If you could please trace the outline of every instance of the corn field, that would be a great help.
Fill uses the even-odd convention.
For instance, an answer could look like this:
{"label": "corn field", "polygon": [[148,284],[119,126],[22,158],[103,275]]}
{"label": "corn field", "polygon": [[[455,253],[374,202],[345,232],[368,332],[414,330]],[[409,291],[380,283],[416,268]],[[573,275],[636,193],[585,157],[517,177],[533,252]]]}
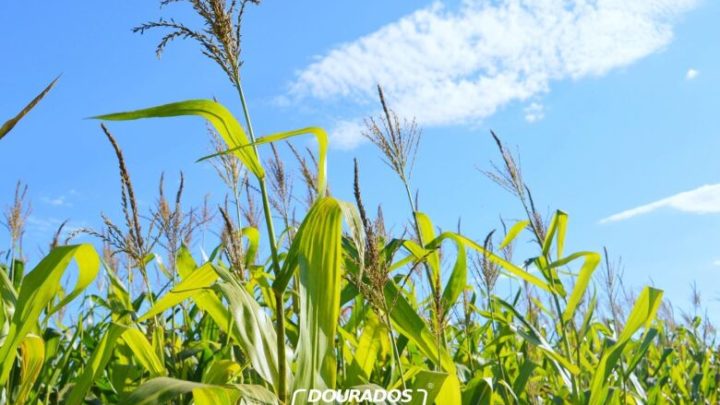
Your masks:
{"label": "corn field", "polygon": [[[720,404],[720,351],[711,322],[699,315],[675,319],[657,288],[628,291],[616,284],[620,275],[607,252],[565,251],[570,217],[560,209],[548,218],[540,214],[514,155],[494,132],[488,139],[498,151],[498,165],[484,174],[514,196],[527,218],[505,224],[478,241],[459,231],[439,229],[414,196],[412,167],[422,134],[412,119],[397,116],[378,85],[380,116],[367,118],[365,135],[403,187],[388,191],[387,197],[407,200],[407,218],[393,218],[391,222],[408,224],[394,234],[388,231],[381,212],[371,216],[362,201],[362,168],[356,160],[353,201],[334,198],[328,183],[328,136],[322,128],[310,127],[259,136],[255,134],[241,79],[240,25],[245,10],[259,1],[188,0],[204,25],[198,29],[165,19],[136,27],[139,33],[163,32],[158,53],[174,40],[195,41],[203,55],[218,65],[237,94],[242,110],[234,113],[214,99],[195,99],[148,107],[140,100],[124,112],[97,115],[98,135],[107,138],[119,165],[121,220],[102,216],[102,229],[81,229],[63,241],[58,230],[45,257],[28,263],[22,244],[27,202],[22,184],[9,197],[4,219],[12,244],[0,260],[0,391],[0,404],[293,404],[316,403],[507,404]],[[199,159],[212,165],[227,186],[228,199],[218,208],[185,209],[182,203],[182,182],[174,197],[167,198],[161,179],[157,203],[149,213],[140,211],[122,149],[123,121],[183,117],[205,120],[215,153]],[[208,255],[193,255],[188,243],[202,226],[214,227],[218,238]],[[0,138],[13,135],[12,130],[44,97],[52,97],[54,82],[0,129]],[[296,158],[297,173],[289,173],[277,150],[288,147]],[[300,176],[305,187],[301,196],[287,185],[289,176]],[[292,141],[314,138],[313,149],[301,150]],[[511,286],[512,294],[498,292],[500,282]],[[335,393],[333,398],[312,396],[314,391]],[[73,244],[81,236],[93,242]]]}

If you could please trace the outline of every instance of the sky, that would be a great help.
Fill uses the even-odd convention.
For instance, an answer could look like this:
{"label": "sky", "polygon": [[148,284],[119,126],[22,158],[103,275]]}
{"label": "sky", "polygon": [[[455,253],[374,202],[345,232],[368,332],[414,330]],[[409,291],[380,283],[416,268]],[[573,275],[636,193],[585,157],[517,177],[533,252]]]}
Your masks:
{"label": "sky", "polygon": [[[243,31],[243,79],[256,132],[262,134],[317,124],[330,132],[329,181],[335,197],[352,201],[352,158],[360,160],[362,185],[368,207],[382,203],[386,218],[397,218],[392,225],[397,231],[410,216],[401,185],[381,161],[376,150],[360,136],[364,117],[379,112],[374,86],[381,83],[391,106],[402,116],[416,119],[424,132],[411,182],[419,191],[420,207],[440,228],[455,230],[460,219],[463,233],[477,240],[499,225],[499,216],[511,221],[522,216],[517,202],[481,174],[499,157],[488,132],[492,129],[519,154],[524,174],[542,213],[562,209],[570,214],[568,249],[598,251],[607,246],[612,257],[622,257],[626,285],[637,288],[649,283],[666,291],[666,296],[677,308],[688,307],[691,283],[696,282],[710,311],[720,311],[720,290],[715,282],[720,271],[720,116],[717,112],[720,90],[720,3],[707,0],[545,0],[445,1],[283,2],[268,0],[248,11]],[[115,158],[97,123],[85,117],[193,98],[215,98],[239,114],[237,98],[220,70],[201,56],[192,42],[175,42],[159,60],[153,52],[160,33],[132,34],[131,27],[162,16],[194,21],[185,6],[177,3],[162,9],[152,0],[102,1],[81,0],[70,2],[0,2],[0,120],[9,118],[56,76],[63,75],[52,93],[0,143],[0,206],[9,205],[18,179],[28,184],[32,207],[25,246],[30,255],[44,251],[58,225],[67,218],[71,227],[99,227],[101,212],[119,220],[119,182]],[[213,201],[220,201],[226,192],[209,164],[194,162],[210,151],[203,121],[190,118],[109,123],[124,151],[142,209],[148,209],[155,200],[159,175],[164,171],[171,190],[181,170],[186,174],[186,204],[199,204],[207,193]],[[8,245],[7,235],[0,235],[0,252]]]}

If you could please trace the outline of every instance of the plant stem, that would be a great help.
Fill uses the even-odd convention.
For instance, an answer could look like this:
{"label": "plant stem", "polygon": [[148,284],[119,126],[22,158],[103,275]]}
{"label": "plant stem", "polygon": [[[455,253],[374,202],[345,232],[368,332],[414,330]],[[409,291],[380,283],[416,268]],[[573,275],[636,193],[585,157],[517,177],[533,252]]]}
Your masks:
{"label": "plant stem", "polygon": [[[427,262],[423,262],[427,277],[430,283],[433,295],[434,315],[434,328],[436,340],[438,363],[440,362],[441,354],[441,345],[444,345],[445,341],[445,335],[441,323],[441,311],[442,309],[439,302],[436,297],[440,297],[440,280],[435,278]],[[417,217],[417,208],[413,200],[409,182],[405,176],[401,175],[400,177],[405,189],[408,200],[412,211],[413,221],[419,242],[424,249],[426,245],[422,235]]]}
{"label": "plant stem", "polygon": [[[560,337],[564,347],[567,357],[572,359],[572,355],[567,335],[567,326],[564,320],[559,298],[557,292],[555,292],[556,284],[552,273],[552,269],[548,269],[549,274],[548,279],[553,290],[551,294],[553,300],[554,308],[560,324]],[[517,191],[533,232],[540,249],[543,250],[544,241],[541,230],[536,226],[535,219],[535,209],[531,198],[529,204],[523,196],[522,189],[518,187]],[[572,375],[572,394],[579,400],[580,395],[579,388],[580,383],[577,376]],[[548,266],[552,261],[550,255],[548,254],[543,257]],[[526,185],[525,188],[529,195],[529,190]]]}
{"label": "plant stem", "polygon": [[285,340],[284,303],[283,292],[274,290],[276,311],[277,315],[277,323],[276,340],[278,355],[278,371],[279,369],[278,395],[280,402],[284,404],[286,397],[286,373],[285,346]]}
{"label": "plant stem", "polygon": [[393,351],[394,359],[398,367],[399,377],[401,381],[403,389],[407,389],[406,385],[403,368],[401,362],[400,353],[398,349],[397,344],[392,332],[392,326],[386,301],[383,297],[382,303],[383,303],[384,320],[388,329],[388,332]]}
{"label": "plant stem", "polygon": [[[283,298],[282,292],[275,292],[276,306],[276,325],[279,379],[277,389],[280,402],[284,404],[286,397],[286,369],[285,346],[285,326]],[[258,177],[259,186],[261,191],[263,208],[267,231],[270,244],[271,255],[274,273],[278,274],[280,270],[275,234],[268,194],[265,181],[263,177]],[[235,77],[234,84],[238,93],[241,103],[247,127],[248,133],[255,155],[259,158],[255,137],[244,92],[241,83],[239,72]]]}

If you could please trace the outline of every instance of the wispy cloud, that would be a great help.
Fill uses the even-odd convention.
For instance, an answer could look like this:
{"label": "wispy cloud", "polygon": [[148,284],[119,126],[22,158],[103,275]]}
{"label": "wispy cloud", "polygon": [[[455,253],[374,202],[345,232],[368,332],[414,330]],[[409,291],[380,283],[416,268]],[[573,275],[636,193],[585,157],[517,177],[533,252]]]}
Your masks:
{"label": "wispy cloud", "polygon": [[695,189],[677,194],[654,202],[617,213],[601,220],[600,223],[607,223],[621,221],[655,211],[662,208],[669,208],[684,212],[696,214],[701,214],[720,213],[720,184],[713,185],[705,185]]}
{"label": "wispy cloud", "polygon": [[73,203],[69,201],[71,199],[67,196],[77,197],[78,193],[76,190],[72,189],[68,191],[68,195],[52,196],[43,196],[40,200],[45,204],[57,207],[72,207]]}
{"label": "wispy cloud", "polygon": [[525,119],[527,122],[532,123],[542,120],[544,117],[544,107],[541,103],[533,102],[524,109]]}
{"label": "wispy cloud", "polygon": [[62,224],[65,223],[62,234],[66,236],[72,234],[76,233],[88,227],[88,222],[83,220],[79,221],[67,219],[61,219],[54,217],[39,216],[32,214],[27,219],[27,229],[32,241],[42,243],[49,242],[43,238],[45,238],[49,235],[54,235]]}
{"label": "wispy cloud", "polygon": [[43,203],[54,206],[71,206],[71,204],[67,202],[66,197],[64,196],[61,196],[57,197],[42,197],[41,200]]}
{"label": "wispy cloud", "polygon": [[56,231],[63,221],[59,219],[51,217],[42,217],[35,215],[30,215],[27,220],[28,229],[33,232],[40,233],[46,233]]}
{"label": "wispy cloud", "polygon": [[663,48],[672,40],[674,23],[680,15],[695,6],[698,0],[500,0],[466,0],[455,10],[438,3],[419,10],[354,41],[337,46],[300,71],[290,87],[288,98],[297,102],[307,97],[330,101],[341,98],[366,107],[374,104],[376,83],[382,84],[394,107],[400,114],[417,117],[419,123],[425,125],[465,124],[479,121],[511,102],[527,100],[548,91],[553,81],[603,75],[614,69],[629,65]]}
{"label": "wispy cloud", "polygon": [[698,77],[698,76],[700,72],[697,70],[693,68],[691,68],[687,71],[686,76],[686,80],[692,80]]}
{"label": "wispy cloud", "polygon": [[341,120],[336,122],[331,134],[334,145],[332,146],[342,149],[351,149],[355,147],[366,139],[361,135],[365,129],[361,121],[345,120]]}

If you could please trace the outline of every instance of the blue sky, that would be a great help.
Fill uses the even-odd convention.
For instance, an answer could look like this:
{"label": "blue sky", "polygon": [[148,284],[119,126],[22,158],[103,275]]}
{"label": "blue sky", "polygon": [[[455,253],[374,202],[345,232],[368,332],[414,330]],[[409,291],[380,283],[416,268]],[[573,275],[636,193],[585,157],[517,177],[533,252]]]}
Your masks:
{"label": "blue sky", "polygon": [[[412,182],[420,191],[421,208],[445,229],[454,229],[460,216],[464,233],[479,239],[498,225],[498,215],[512,220],[522,215],[514,200],[479,173],[498,157],[488,133],[491,127],[509,144],[519,148],[524,173],[543,212],[561,208],[570,214],[569,248],[594,251],[606,246],[624,261],[626,284],[637,287],[653,281],[677,307],[687,306],[691,283],[696,280],[710,309],[720,310],[715,280],[720,269],[720,149],[718,99],[720,92],[720,3],[703,0],[569,1],[392,1],[368,0],[356,5],[345,2],[267,2],[249,11],[244,28],[244,80],[257,133],[266,133],[313,125],[326,127],[334,140],[329,159],[330,184],[336,197],[351,200],[352,157],[360,159],[367,205],[383,204],[387,219],[408,217],[403,192],[373,148],[358,137],[362,117],[376,112],[373,84],[383,83],[390,102],[402,115],[414,116],[425,130]],[[177,42],[158,60],[153,53],[159,34],[132,35],[131,27],[161,15],[188,18],[187,8],[177,4],[162,11],[154,1],[141,0],[84,2],[4,2],[0,3],[0,48],[5,56],[0,68],[0,119],[7,119],[56,75],[63,74],[57,88],[0,145],[0,188],[8,205],[17,179],[29,184],[33,206],[25,247],[31,254],[45,248],[52,231],[67,217],[72,226],[98,226],[100,211],[119,219],[119,184],[114,156],[96,123],[83,117],[191,98],[215,97],[238,113],[237,99],[219,69],[199,56],[193,44]],[[207,192],[218,202],[226,192],[209,165],[192,163],[209,151],[203,122],[192,119],[111,123],[110,127],[124,149],[142,206],[154,202],[159,174],[164,170],[173,184],[182,169],[187,177],[187,203],[199,203]]]}

